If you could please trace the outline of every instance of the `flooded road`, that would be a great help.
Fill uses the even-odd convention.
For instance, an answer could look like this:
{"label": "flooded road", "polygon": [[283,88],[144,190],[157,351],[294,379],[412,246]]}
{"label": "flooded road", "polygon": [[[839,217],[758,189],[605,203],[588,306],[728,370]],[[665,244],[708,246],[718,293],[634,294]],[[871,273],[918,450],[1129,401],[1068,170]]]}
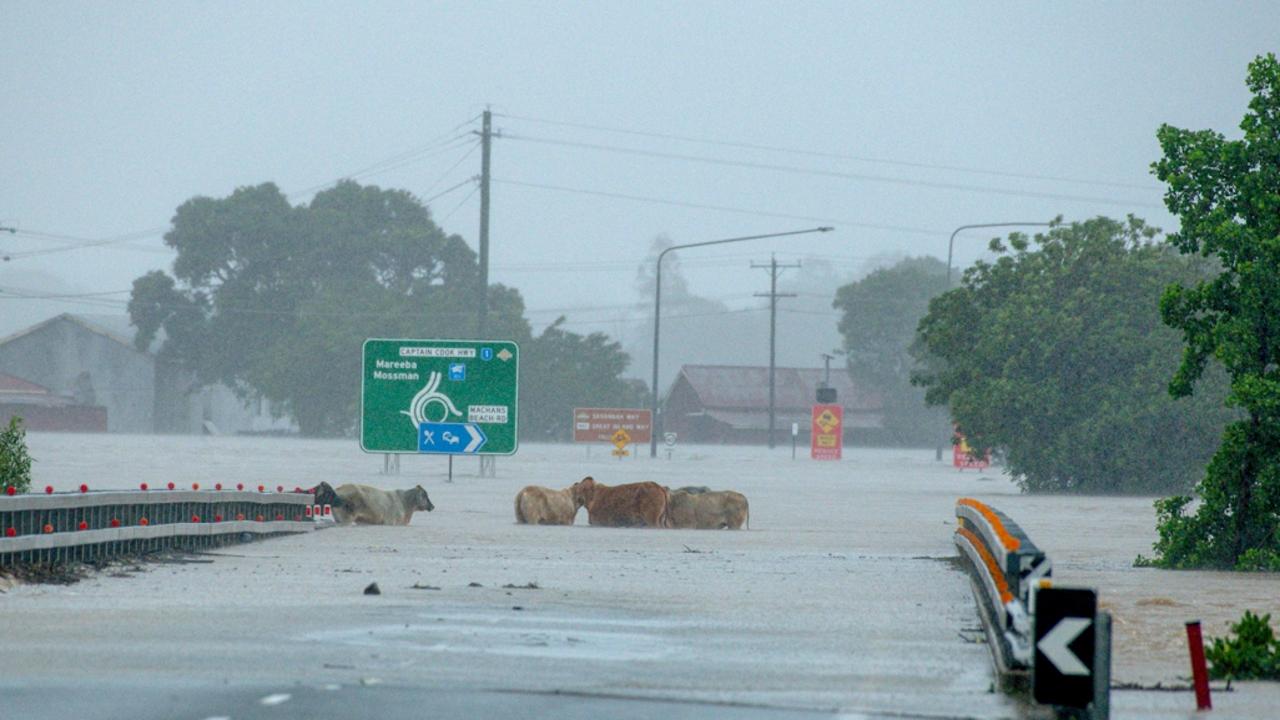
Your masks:
{"label": "flooded road", "polygon": [[[1219,618],[1238,618],[1244,607],[1212,607],[1203,598],[1278,612],[1275,576],[1224,576],[1210,593],[1201,574],[1130,569],[1126,561],[1150,547],[1153,515],[1149,499],[1026,498],[998,474],[961,473],[934,461],[931,450],[850,450],[838,464],[790,459],[790,449],[679,447],[671,460],[612,459],[601,448],[525,445],[515,457],[497,459],[498,478],[476,478],[477,460],[455,461],[455,483],[444,483],[445,458],[405,457],[400,476],[380,476],[381,457],[361,454],[352,442],[275,439],[32,435],[36,485],[68,490],[85,482],[95,489],[214,482],[279,485],[360,482],[389,488],[424,484],[437,508],[406,527],[349,527],[225,548],[190,564],[154,564],[65,587],[23,586],[0,595],[0,689],[59,686],[170,689],[175,697],[202,696],[211,689],[330,688],[336,693],[382,688],[424,693],[559,692],[560,696],[690,701],[708,717],[731,716],[734,707],[784,711],[931,717],[1022,717],[1018,704],[993,692],[990,665],[967,580],[951,561],[954,499],[968,495],[990,502],[1014,517],[1056,562],[1059,582],[1095,585],[1116,617],[1116,682],[1167,683],[1182,675],[1176,638],[1187,615],[1199,616],[1212,636]],[[673,487],[692,484],[740,490],[751,500],[750,531],[592,529],[581,511],[573,528],[514,525],[512,498],[527,483],[563,488],[586,474],[608,485],[649,479]],[[1168,717],[1194,707],[1190,694],[1119,692],[1112,696],[1116,717]],[[1280,698],[1273,684],[1215,697],[1218,708],[1254,717]],[[382,595],[361,593],[373,581]]]}

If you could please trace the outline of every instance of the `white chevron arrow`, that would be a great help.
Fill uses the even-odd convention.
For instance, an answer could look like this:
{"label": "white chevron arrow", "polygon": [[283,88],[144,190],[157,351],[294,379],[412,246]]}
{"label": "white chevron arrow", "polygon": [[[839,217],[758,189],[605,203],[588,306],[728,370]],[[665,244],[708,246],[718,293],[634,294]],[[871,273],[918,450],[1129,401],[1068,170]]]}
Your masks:
{"label": "white chevron arrow", "polygon": [[473,424],[466,424],[465,427],[471,439],[462,452],[467,453],[474,453],[486,442],[486,436]]}
{"label": "white chevron arrow", "polygon": [[1063,675],[1090,676],[1090,670],[1068,646],[1093,623],[1092,618],[1066,617],[1061,620],[1037,643],[1037,647]]}

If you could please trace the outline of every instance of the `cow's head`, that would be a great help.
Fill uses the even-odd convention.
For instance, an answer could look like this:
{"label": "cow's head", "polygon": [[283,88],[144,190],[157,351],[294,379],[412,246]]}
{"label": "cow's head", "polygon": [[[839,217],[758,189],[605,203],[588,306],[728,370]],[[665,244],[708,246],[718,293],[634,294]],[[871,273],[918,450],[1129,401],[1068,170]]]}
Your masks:
{"label": "cow's head", "polygon": [[593,498],[596,487],[593,477],[587,476],[580,481],[572,485],[570,489],[573,500],[576,508],[580,508],[589,504]]}
{"label": "cow's head", "polygon": [[434,505],[430,500],[427,492],[421,485],[417,485],[406,494],[406,498],[408,506],[416,511],[424,510],[429,512],[434,510]]}
{"label": "cow's head", "polygon": [[319,506],[329,505],[336,509],[341,508],[345,509],[347,504],[329,483],[322,481],[317,485],[309,490],[314,497],[314,505]]}

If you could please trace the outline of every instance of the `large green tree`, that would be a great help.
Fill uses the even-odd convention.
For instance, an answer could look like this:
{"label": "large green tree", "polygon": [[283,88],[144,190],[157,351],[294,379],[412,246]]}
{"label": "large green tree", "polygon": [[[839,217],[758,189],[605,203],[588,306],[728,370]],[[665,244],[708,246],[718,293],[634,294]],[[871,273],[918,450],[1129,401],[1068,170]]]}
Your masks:
{"label": "large green tree", "polygon": [[[195,373],[201,384],[224,382],[245,397],[262,397],[294,419],[307,436],[349,433],[358,414],[361,342],[368,337],[469,337],[475,331],[474,299],[479,276],[476,258],[461,237],[444,233],[432,220],[428,209],[409,193],[345,181],[316,195],[309,204],[295,206],[271,183],[237,189],[227,198],[195,197],[179,207],[164,241],[178,252],[171,274],[155,271],[135,280],[129,310],[140,348],[149,348],[162,329],[165,336],[159,356]],[[495,284],[488,289],[490,334],[523,342],[531,337],[522,301],[517,291]]]}
{"label": "large green tree", "polygon": [[1234,567],[1280,569],[1280,64],[1271,53],[1250,63],[1246,81],[1253,96],[1242,122],[1243,138],[1233,141],[1211,130],[1193,131],[1163,125],[1157,133],[1164,157],[1152,165],[1156,175],[1168,185],[1164,202],[1180,219],[1182,228],[1169,239],[1184,254],[1217,258],[1220,273],[1191,284],[1171,284],[1159,303],[1165,323],[1181,332],[1186,346],[1169,391],[1179,397],[1205,392],[1203,376],[1212,359],[1222,364],[1231,378],[1227,403],[1244,411],[1245,418],[1228,426],[1218,452],[1196,491],[1202,501],[1194,514],[1184,514],[1190,498],[1176,496],[1158,504],[1160,515],[1158,562],[1170,567]]}
{"label": "large green tree", "polygon": [[523,348],[520,417],[520,436],[534,440],[567,441],[572,437],[572,412],[575,407],[613,407],[634,408],[645,407],[648,396],[644,381],[621,379],[621,375],[628,367],[630,359],[618,343],[599,331],[583,335],[566,330],[563,326],[567,318],[561,316]]}
{"label": "large green tree", "polygon": [[1169,282],[1192,282],[1207,275],[1205,260],[1184,258],[1167,245],[1153,241],[1157,232],[1132,216],[1126,223],[1104,218],[1057,226],[1033,239],[1017,232],[991,246],[1000,256],[993,262],[979,262],[965,272],[961,286],[934,299],[919,326],[921,344],[916,351],[923,366],[915,376],[931,404],[948,406],[955,422],[976,449],[996,449],[1024,490],[1044,491],[1144,493],[1190,488],[1213,451],[1213,439],[1229,419],[1221,401],[1226,389],[1218,372],[1199,397],[1175,400],[1164,389],[1176,363],[1178,337],[1160,321],[1155,301]]}
{"label": "large green tree", "polygon": [[839,288],[833,306],[842,312],[838,325],[847,359],[848,370],[855,385],[880,393],[883,404],[884,427],[890,441],[902,445],[932,446],[945,436],[946,419],[944,410],[926,407],[923,390],[912,385],[910,377],[914,363],[910,351],[916,337],[916,328],[928,309],[929,300],[944,290],[946,266],[943,262],[931,257],[906,258],[890,267],[878,269],[859,280]]}

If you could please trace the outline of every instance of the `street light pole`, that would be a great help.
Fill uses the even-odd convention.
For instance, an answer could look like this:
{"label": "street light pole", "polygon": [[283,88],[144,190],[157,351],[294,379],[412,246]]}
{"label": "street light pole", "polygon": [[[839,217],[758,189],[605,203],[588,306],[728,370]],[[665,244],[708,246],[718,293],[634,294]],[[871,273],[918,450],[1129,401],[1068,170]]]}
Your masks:
{"label": "street light pole", "polygon": [[[957,235],[964,230],[985,228],[1034,226],[1039,227],[1051,227],[1055,224],[1051,222],[1002,222],[1000,223],[988,223],[963,225],[956,228],[951,235],[949,240],[946,273],[946,281],[944,287],[944,292],[951,289],[950,283],[954,241]],[[939,444],[936,449],[935,461],[941,461],[943,457],[943,445]]]}
{"label": "street light pole", "polygon": [[658,401],[659,359],[660,315],[662,281],[662,261],[668,253],[676,250],[689,248],[724,244],[821,232],[830,232],[834,228],[825,226],[810,229],[723,239],[676,245],[666,248],[659,253],[655,266],[655,297],[652,376],[651,393],[651,421],[654,425],[651,432],[650,449],[651,458],[657,457],[657,438],[662,426],[659,416]]}
{"label": "street light pole", "polygon": [[1051,227],[1055,223],[1047,222],[1004,222],[1000,223],[992,223],[963,225],[955,229],[949,238],[945,289],[950,289],[950,280],[954,241],[957,234],[965,230],[972,229],[1003,227],[1038,226],[1045,227]]}

